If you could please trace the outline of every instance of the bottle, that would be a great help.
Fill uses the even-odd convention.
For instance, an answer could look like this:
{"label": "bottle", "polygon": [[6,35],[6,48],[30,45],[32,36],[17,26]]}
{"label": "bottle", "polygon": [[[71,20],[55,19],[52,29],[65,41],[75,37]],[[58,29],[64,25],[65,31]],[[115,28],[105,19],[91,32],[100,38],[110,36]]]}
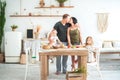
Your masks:
{"label": "bottle", "polygon": [[32,63],[35,64],[36,62],[36,56],[32,56]]}

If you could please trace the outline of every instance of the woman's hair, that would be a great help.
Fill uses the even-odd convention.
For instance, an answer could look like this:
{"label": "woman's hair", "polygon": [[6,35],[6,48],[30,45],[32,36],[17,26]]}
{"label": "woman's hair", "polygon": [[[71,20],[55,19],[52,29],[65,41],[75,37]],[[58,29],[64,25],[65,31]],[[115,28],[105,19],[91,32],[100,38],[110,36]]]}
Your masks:
{"label": "woman's hair", "polygon": [[78,22],[76,18],[75,17],[71,17],[71,19],[72,19],[74,24],[76,24]]}
{"label": "woman's hair", "polygon": [[86,39],[85,45],[88,45],[88,42],[87,44],[89,37],[91,40],[91,45],[93,45],[93,38],[90,36],[89,35]]}

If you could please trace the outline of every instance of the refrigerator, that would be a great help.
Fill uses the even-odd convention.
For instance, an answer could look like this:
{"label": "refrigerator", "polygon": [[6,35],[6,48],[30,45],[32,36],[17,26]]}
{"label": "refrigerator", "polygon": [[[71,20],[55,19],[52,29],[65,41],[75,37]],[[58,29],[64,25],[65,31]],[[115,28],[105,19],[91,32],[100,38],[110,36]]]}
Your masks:
{"label": "refrigerator", "polygon": [[6,32],[5,35],[5,62],[6,62],[10,63],[8,62],[13,63],[14,62],[15,63],[20,62],[21,46],[22,44],[22,34],[23,33],[14,31],[12,32]]}

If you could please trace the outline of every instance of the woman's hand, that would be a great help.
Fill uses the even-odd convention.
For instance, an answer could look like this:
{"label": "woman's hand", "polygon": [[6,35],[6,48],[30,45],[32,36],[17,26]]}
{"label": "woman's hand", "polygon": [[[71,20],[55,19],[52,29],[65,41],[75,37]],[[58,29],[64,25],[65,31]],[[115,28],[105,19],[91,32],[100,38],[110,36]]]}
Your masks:
{"label": "woman's hand", "polygon": [[72,44],[70,43],[68,43],[68,48],[71,48],[72,46]]}

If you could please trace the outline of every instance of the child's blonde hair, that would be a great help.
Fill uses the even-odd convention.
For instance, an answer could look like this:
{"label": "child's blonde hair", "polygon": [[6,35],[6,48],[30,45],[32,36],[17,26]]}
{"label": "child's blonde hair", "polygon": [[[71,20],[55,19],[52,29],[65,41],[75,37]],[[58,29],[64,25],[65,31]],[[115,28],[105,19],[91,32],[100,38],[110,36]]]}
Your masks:
{"label": "child's blonde hair", "polygon": [[91,38],[91,45],[93,45],[94,44],[92,36],[88,36],[86,39],[85,45],[90,45],[87,43],[89,38],[90,40]]}
{"label": "child's blonde hair", "polygon": [[56,30],[52,30],[53,35],[54,34],[57,34],[57,31]]}

